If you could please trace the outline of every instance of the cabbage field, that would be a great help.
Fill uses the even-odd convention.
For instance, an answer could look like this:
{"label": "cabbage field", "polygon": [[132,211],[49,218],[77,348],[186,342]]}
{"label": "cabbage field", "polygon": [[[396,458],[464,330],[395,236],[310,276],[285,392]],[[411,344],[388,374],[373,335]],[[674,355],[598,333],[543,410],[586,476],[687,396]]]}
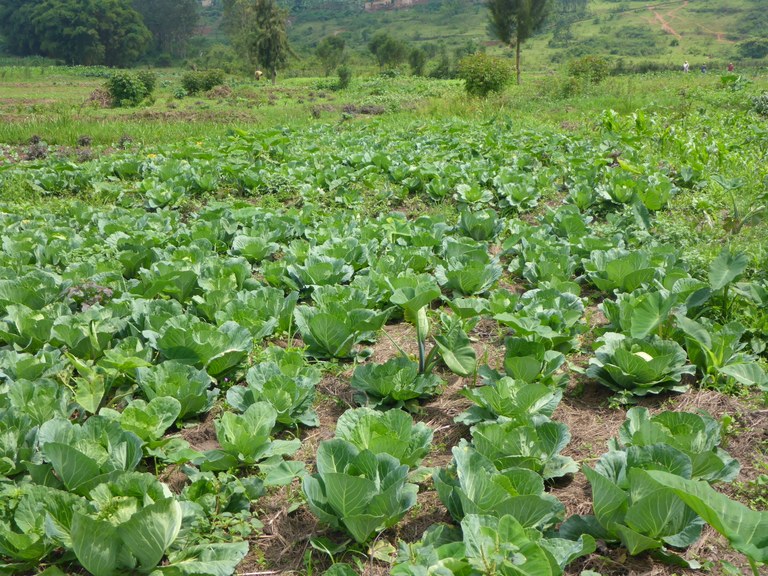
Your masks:
{"label": "cabbage field", "polygon": [[717,109],[649,109],[627,114],[600,110],[582,124],[525,128],[501,112],[484,118],[355,119],[296,128],[234,128],[226,135],[163,145],[111,147],[84,159],[53,153],[0,163],[0,574],[186,575],[275,574],[517,575],[678,574],[701,568],[713,574],[764,574],[768,563],[768,223],[768,122],[760,114],[735,104]]}

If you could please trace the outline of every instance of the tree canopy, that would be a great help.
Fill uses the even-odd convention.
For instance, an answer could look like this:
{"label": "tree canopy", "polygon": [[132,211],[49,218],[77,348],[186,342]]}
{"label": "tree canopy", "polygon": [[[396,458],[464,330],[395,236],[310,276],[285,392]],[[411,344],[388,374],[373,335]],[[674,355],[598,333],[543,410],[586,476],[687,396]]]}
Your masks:
{"label": "tree canopy", "polygon": [[133,0],[133,7],[142,17],[145,24],[153,36],[152,51],[158,53],[165,53],[177,57],[185,57],[189,39],[192,35],[199,19],[199,2],[195,0]]}
{"label": "tree canopy", "polygon": [[267,71],[274,84],[278,70],[287,64],[288,56],[294,54],[289,44],[286,29],[288,11],[278,6],[274,0],[225,0],[224,25],[238,51],[247,55],[252,64],[259,66]]}
{"label": "tree canopy", "polygon": [[334,35],[323,38],[318,44],[316,50],[316,55],[320,61],[326,76],[343,62],[345,46],[345,40],[340,36]]}
{"label": "tree canopy", "polygon": [[490,14],[490,30],[498,39],[511,47],[514,43],[516,55],[516,71],[517,83],[520,84],[520,57],[521,45],[535,33],[543,23],[548,13],[549,5],[549,0],[487,0],[487,4]]}
{"label": "tree canopy", "polygon": [[395,67],[405,61],[408,55],[408,47],[405,42],[388,34],[386,31],[378,31],[371,39],[368,45],[369,51],[375,56],[380,67]]}
{"label": "tree canopy", "polygon": [[144,54],[152,38],[140,15],[132,7],[129,0],[0,0],[0,30],[5,36],[9,51],[18,55],[41,55],[63,60],[70,64],[123,66],[131,64]]}

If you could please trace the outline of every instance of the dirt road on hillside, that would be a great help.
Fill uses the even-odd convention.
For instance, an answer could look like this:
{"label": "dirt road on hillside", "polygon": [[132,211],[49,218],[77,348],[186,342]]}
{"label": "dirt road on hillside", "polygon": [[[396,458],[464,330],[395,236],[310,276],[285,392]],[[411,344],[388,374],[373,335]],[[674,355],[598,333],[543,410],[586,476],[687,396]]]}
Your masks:
{"label": "dirt road on hillside", "polygon": [[[680,18],[677,13],[687,7],[689,2],[686,0],[678,6],[665,12],[660,12],[653,5],[647,7],[653,16],[649,21],[652,26],[658,23],[663,31],[681,40],[682,36],[672,25],[671,22]],[[725,33],[718,31],[699,25],[698,27],[705,32],[714,36],[719,43],[735,43],[725,37]]]}

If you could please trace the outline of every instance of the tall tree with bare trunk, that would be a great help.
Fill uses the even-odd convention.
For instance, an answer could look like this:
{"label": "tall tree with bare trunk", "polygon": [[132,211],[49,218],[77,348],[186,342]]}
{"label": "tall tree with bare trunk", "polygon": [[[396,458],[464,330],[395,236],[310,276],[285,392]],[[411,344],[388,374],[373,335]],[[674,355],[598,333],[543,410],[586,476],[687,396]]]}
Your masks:
{"label": "tall tree with bare trunk", "polygon": [[296,56],[288,43],[286,30],[288,11],[278,6],[275,0],[226,0],[225,5],[225,26],[237,48],[246,54],[251,62],[265,70],[274,85],[278,69],[286,66],[289,55]]}
{"label": "tall tree with bare trunk", "polygon": [[511,47],[514,45],[515,51],[516,73],[517,84],[520,84],[521,69],[520,62],[521,45],[533,35],[542,25],[547,15],[551,0],[487,0],[487,4],[490,14],[490,30],[498,39]]}

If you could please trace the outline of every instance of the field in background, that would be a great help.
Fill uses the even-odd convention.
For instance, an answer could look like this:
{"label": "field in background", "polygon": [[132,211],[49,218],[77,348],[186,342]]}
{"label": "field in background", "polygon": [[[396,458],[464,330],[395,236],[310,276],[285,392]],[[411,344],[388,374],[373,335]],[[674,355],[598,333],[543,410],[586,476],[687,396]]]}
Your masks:
{"label": "field in background", "polygon": [[[157,69],[158,85],[151,103],[137,108],[111,108],[105,104],[103,88],[109,69],[46,67],[0,67],[0,144],[23,145],[35,135],[50,145],[75,146],[79,137],[88,136],[94,144],[114,146],[124,137],[146,145],[224,134],[232,127],[310,126],[330,122],[362,121],[375,118],[385,122],[451,116],[482,119],[510,113],[521,126],[564,124],[583,127],[592,122],[596,110],[613,109],[624,114],[645,106],[652,110],[684,109],[697,106],[698,92],[705,91],[726,96],[724,105],[729,106],[727,88],[722,85],[719,74],[660,73],[611,77],[598,86],[573,85],[563,71],[542,73],[524,70],[523,85],[508,88],[501,96],[485,99],[467,99],[461,81],[429,79],[405,76],[389,78],[373,74],[355,76],[349,89],[338,90],[336,78],[279,78],[277,85],[230,76],[225,85],[205,95],[177,97],[183,70]],[[752,70],[743,72],[743,80],[750,84],[750,93],[758,93],[766,77]]]}

